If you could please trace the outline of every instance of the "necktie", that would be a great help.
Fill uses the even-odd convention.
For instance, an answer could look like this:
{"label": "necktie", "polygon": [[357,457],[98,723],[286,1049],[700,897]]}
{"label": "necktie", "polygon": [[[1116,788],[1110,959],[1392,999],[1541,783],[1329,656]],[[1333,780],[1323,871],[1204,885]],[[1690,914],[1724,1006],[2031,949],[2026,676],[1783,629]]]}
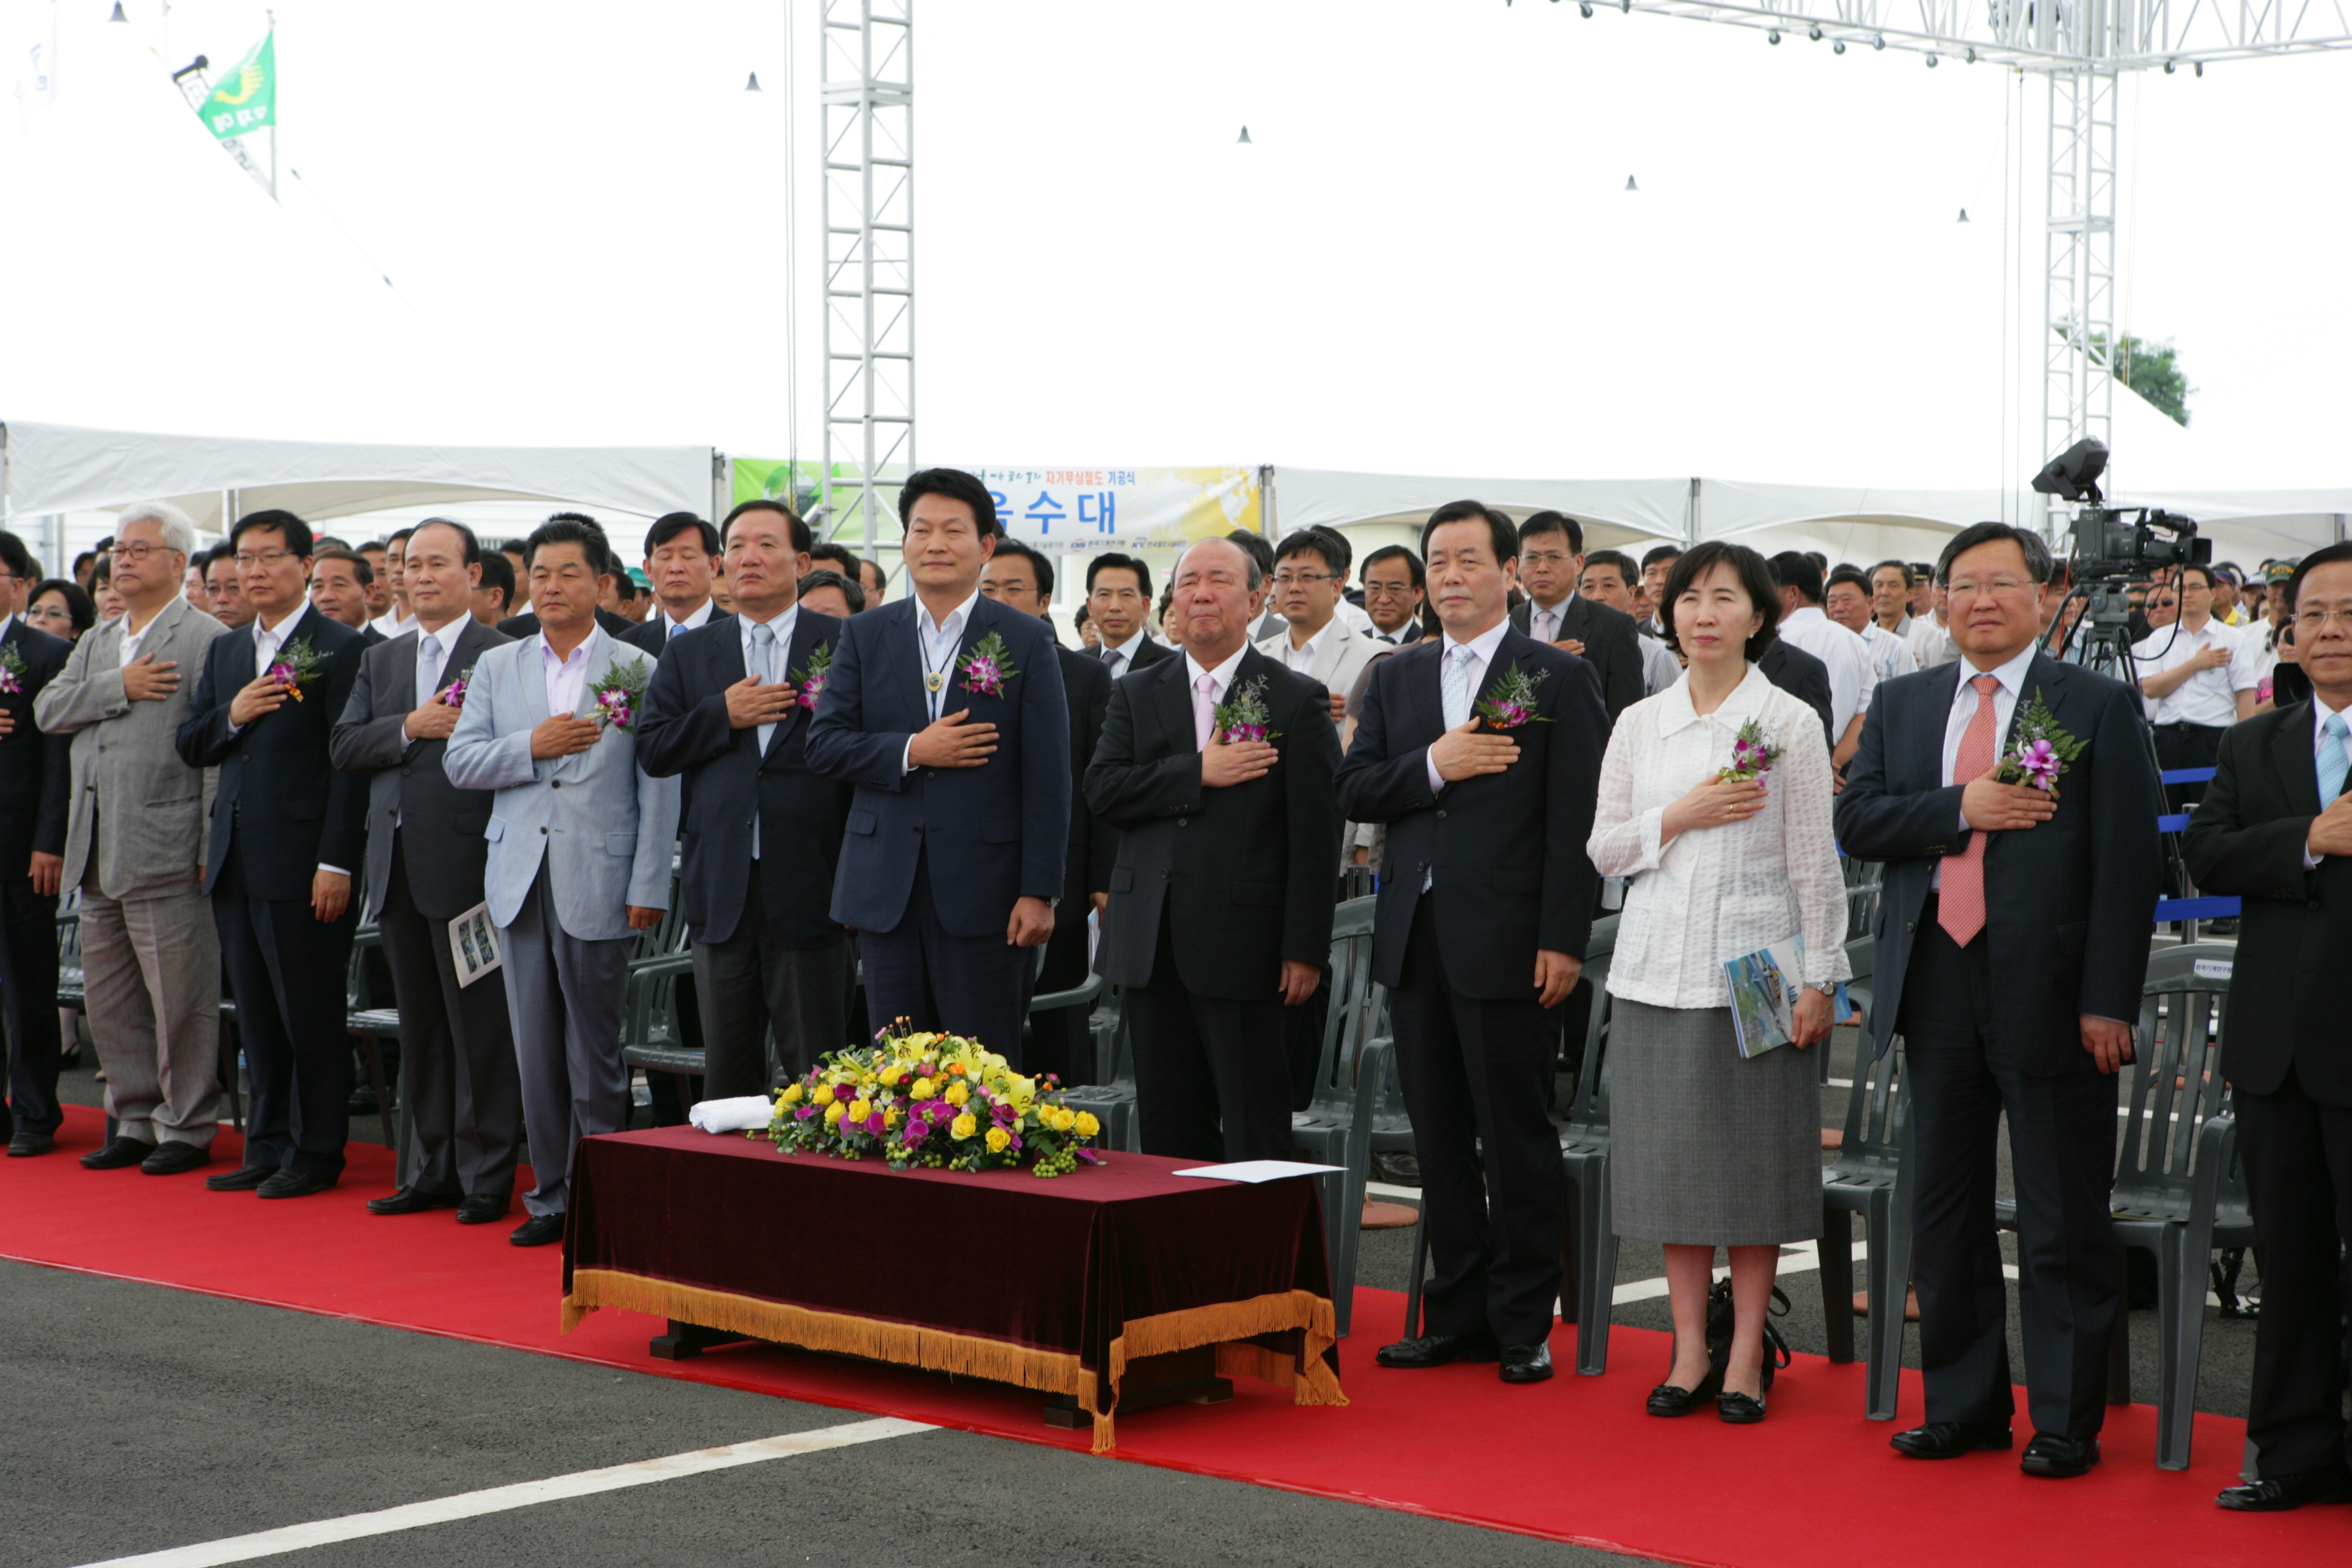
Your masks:
{"label": "necktie", "polygon": [[439,689],[439,675],[441,671],[441,648],[436,635],[427,635],[421,637],[419,646],[421,676],[417,700],[420,705],[430,699]]}
{"label": "necktie", "polygon": [[1197,749],[1204,750],[1210,742],[1214,725],[1214,711],[1216,694],[1216,685],[1213,675],[1204,673],[1194,681],[1193,708]]}
{"label": "necktie", "polygon": [[1538,609],[1536,613],[1537,623],[1533,632],[1537,640],[1549,642],[1557,640],[1558,613],[1551,609]]}
{"label": "necktie", "polygon": [[1475,653],[1469,647],[1457,645],[1448,649],[1442,679],[1442,698],[1444,723],[1447,730],[1456,728],[1468,721],[1471,703],[1469,667]]}
{"label": "necktie", "polygon": [[764,623],[756,623],[751,628],[751,634],[753,645],[753,670],[762,684],[773,683],[772,651],[775,638],[772,626]]}
{"label": "necktie", "polygon": [[2348,772],[2352,772],[2352,742],[2347,742],[2347,722],[2344,713],[2339,712],[2330,716],[2323,727],[2323,732],[2332,739],[2332,745],[2321,748],[2318,762],[2319,791],[2323,808],[2343,792]]}
{"label": "necktie", "polygon": [[[1965,854],[1946,857],[1943,862],[1938,921],[1956,944],[1964,947],[1981,931],[1986,922],[1984,861],[1990,835],[1974,831]],[[2000,685],[1996,676],[1979,676],[1972,679],[1979,701],[1958,750],[1952,783],[1962,785],[1990,771],[1995,760],[1995,692]]]}

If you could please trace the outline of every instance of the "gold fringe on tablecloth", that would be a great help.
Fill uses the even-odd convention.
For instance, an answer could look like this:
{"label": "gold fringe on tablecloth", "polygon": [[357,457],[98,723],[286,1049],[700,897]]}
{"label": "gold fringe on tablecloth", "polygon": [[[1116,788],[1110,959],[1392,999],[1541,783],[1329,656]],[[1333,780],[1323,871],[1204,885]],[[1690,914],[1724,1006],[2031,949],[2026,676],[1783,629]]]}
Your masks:
{"label": "gold fringe on tablecloth", "polygon": [[[1296,1405],[1346,1405],[1338,1379],[1321,1357],[1334,1342],[1335,1316],[1330,1300],[1299,1289],[1129,1321],[1110,1347],[1111,1410],[1097,1409],[1096,1379],[1086,1374],[1076,1354],[1033,1349],[992,1339],[803,1307],[609,1269],[575,1268],[571,1294],[561,1304],[561,1331],[570,1333],[593,1309],[609,1307],[806,1348],[1003,1382],[1051,1394],[1072,1395],[1093,1418],[1093,1452],[1113,1450],[1118,1391],[1129,1360],[1216,1343],[1221,1375],[1247,1375],[1295,1390]],[[1305,1331],[1303,1367],[1258,1345],[1235,1342],[1294,1328]]]}

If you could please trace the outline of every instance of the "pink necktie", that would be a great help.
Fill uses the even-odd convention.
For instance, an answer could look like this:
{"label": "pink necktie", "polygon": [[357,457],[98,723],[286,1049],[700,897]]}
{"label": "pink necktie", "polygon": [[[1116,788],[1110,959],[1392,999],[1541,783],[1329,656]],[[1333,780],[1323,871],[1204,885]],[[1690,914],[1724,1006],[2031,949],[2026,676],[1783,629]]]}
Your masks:
{"label": "pink necktie", "polygon": [[1215,681],[1212,675],[1204,673],[1195,680],[1193,704],[1197,749],[1204,750],[1210,742],[1214,725]]}
{"label": "pink necktie", "polygon": [[[1943,858],[1938,921],[1957,945],[1964,947],[1981,931],[1986,922],[1984,861],[1990,836],[1981,830],[1972,833],[1966,853]],[[1952,783],[1962,786],[1991,770],[1995,762],[1995,692],[2000,683],[1995,676],[1978,676],[1971,682],[1978,694],[1978,704],[1958,750]]]}

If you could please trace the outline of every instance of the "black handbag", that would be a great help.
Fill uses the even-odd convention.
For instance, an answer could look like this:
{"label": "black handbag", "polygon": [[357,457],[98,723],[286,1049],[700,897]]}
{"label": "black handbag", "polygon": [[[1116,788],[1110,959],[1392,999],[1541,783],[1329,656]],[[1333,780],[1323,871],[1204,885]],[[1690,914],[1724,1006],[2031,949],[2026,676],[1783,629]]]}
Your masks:
{"label": "black handbag", "polygon": [[[1727,1367],[1734,1329],[1735,1312],[1731,1282],[1727,1278],[1715,1283],[1708,1297],[1706,1321],[1706,1340],[1712,1371],[1719,1381]],[[1760,1388],[1769,1390],[1777,1369],[1790,1364],[1791,1351],[1771,1319],[1788,1315],[1791,1303],[1777,1285],[1773,1289],[1764,1327],[1765,1352],[1762,1364]]]}

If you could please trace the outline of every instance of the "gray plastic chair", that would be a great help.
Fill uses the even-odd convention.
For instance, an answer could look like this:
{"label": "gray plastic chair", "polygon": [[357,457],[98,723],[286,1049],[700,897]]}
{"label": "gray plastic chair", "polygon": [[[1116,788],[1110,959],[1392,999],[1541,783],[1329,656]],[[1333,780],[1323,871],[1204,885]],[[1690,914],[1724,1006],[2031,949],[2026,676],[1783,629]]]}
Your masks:
{"label": "gray plastic chair", "polygon": [[1098,1143],[1105,1150],[1139,1152],[1139,1131],[1136,1113],[1136,1088],[1131,1059],[1126,998],[1123,992],[1113,987],[1108,1025],[1097,1015],[1097,1083],[1066,1088],[1063,1098],[1068,1109],[1090,1112],[1102,1124]]}
{"label": "gray plastic chair", "polygon": [[1360,1068],[1381,1065],[1365,1052],[1374,1005],[1370,960],[1375,900],[1367,896],[1341,903],[1335,911],[1330,954],[1330,994],[1310,1105],[1292,1114],[1293,1146],[1310,1152],[1319,1163],[1342,1165],[1342,1171],[1323,1180],[1326,1237],[1339,1331],[1345,1338],[1349,1324],[1364,1194],[1370,1166],[1369,1117],[1359,1116],[1360,1086],[1367,1080]]}
{"label": "gray plastic chair", "polygon": [[1851,1215],[1863,1215],[1868,1253],[1865,1415],[1871,1420],[1891,1420],[1895,1416],[1909,1279],[1911,1220],[1905,1158],[1908,1137],[1909,1091],[1899,1045],[1873,1058],[1865,1031],[1848,1098],[1842,1148],[1823,1174],[1824,1225],[1820,1247],[1820,1269],[1831,1361],[1843,1364],[1854,1361]]}

